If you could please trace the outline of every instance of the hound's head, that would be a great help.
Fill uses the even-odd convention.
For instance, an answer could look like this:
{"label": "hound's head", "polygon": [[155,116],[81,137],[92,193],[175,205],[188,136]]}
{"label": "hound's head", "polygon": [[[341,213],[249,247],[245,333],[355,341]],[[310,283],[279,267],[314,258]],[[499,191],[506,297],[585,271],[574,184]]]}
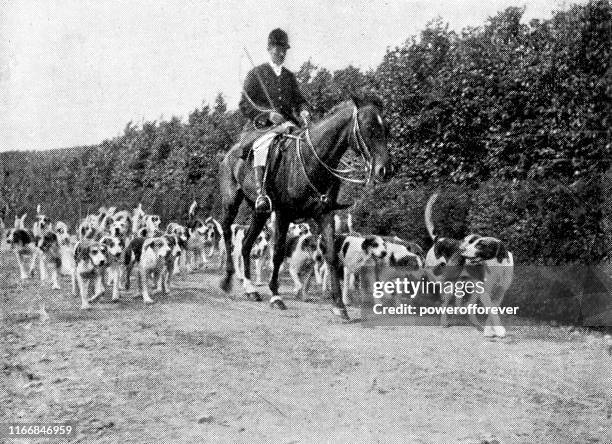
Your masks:
{"label": "hound's head", "polygon": [[203,236],[207,242],[212,242],[215,240],[215,236],[217,235],[217,228],[213,222],[209,220],[209,221],[205,222],[205,232]]}
{"label": "hound's head", "polygon": [[171,235],[165,235],[164,238],[166,241],[170,250],[169,255],[174,258],[179,257],[181,253],[180,241],[178,237],[179,236]]}
{"label": "hound's head", "polygon": [[159,228],[161,224],[161,220],[159,216],[157,215],[149,215],[145,216],[145,226],[151,230],[151,232],[155,232],[159,231]]}
{"label": "hound's head", "polygon": [[52,226],[50,218],[43,214],[37,214],[36,219],[33,226],[33,232],[35,236],[41,236],[52,228]]}
{"label": "hound's head", "polygon": [[177,224],[174,228],[172,234],[178,238],[179,243],[184,244],[188,241],[189,237],[189,234],[187,228],[181,225]]}
{"label": "hound's head", "polygon": [[68,228],[67,224],[61,221],[58,221],[55,225],[55,232],[58,236],[63,237],[68,236]]}
{"label": "hound's head", "polygon": [[384,240],[379,236],[366,236],[363,240],[361,246],[362,250],[368,255],[377,258],[384,258],[387,253]]}
{"label": "hound's head", "polygon": [[167,241],[164,237],[154,237],[146,240],[143,245],[143,253],[148,252],[152,252],[156,256],[160,258],[166,258],[171,252],[171,248]]}
{"label": "hound's head", "polygon": [[82,239],[93,239],[96,235],[97,231],[92,225],[86,224],[82,224],[79,228],[79,237]]}
{"label": "hound's head", "polygon": [[188,230],[191,235],[196,234],[200,236],[205,237],[207,233],[207,225],[200,219],[198,218],[189,223]]}
{"label": "hound's head", "polygon": [[118,212],[113,215],[113,221],[117,221],[121,220],[127,222],[125,223],[129,223],[131,222],[131,218],[127,210],[123,210]]}
{"label": "hound's head", "polygon": [[290,223],[289,225],[288,232],[288,236],[293,237],[297,237],[299,236],[311,234],[310,226],[306,223],[300,223],[296,224],[294,223]]}
{"label": "hound's head", "polygon": [[47,252],[54,248],[59,247],[59,240],[57,235],[53,232],[46,232],[42,237],[38,238],[37,247],[44,252]]}
{"label": "hound's head", "polygon": [[114,236],[110,236],[106,235],[108,236],[103,236],[100,240],[100,242],[105,248],[107,255],[114,258],[119,258],[123,252],[124,246],[123,240],[118,237]]}
{"label": "hound's head", "polygon": [[109,229],[109,231],[113,236],[117,237],[121,237],[126,236],[129,230],[129,225],[127,220],[123,219],[118,219],[120,220],[114,220]]}
{"label": "hound's head", "polygon": [[104,266],[107,262],[106,253],[106,249],[104,245],[98,242],[94,242],[86,240],[85,241],[81,241],[76,244],[74,252],[75,259],[77,263],[92,263],[94,267],[99,267]]}
{"label": "hound's head", "polygon": [[264,255],[266,250],[269,246],[271,238],[269,231],[264,229],[258,236],[255,241],[252,247],[251,252],[251,256],[255,258],[262,258]]}
{"label": "hound's head", "polygon": [[479,237],[465,238],[460,247],[460,255],[471,260],[481,261],[495,259],[500,263],[505,259],[509,257],[507,249],[499,239],[492,237]]}

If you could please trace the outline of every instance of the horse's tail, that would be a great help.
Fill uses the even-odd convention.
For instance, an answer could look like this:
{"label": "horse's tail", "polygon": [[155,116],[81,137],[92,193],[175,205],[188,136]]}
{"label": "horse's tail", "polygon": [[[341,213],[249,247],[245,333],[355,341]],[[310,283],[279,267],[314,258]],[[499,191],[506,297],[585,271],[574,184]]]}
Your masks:
{"label": "horse's tail", "polygon": [[438,193],[434,193],[427,202],[425,209],[425,224],[430,237],[434,242],[438,236],[434,234],[434,227],[432,219],[432,211],[433,205],[438,197]]}

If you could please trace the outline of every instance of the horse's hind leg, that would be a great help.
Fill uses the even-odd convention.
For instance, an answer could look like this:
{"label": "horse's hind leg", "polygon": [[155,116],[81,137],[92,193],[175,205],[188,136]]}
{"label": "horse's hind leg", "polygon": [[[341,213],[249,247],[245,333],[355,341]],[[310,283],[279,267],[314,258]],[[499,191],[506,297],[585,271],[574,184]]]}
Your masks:
{"label": "horse's hind leg", "polygon": [[236,190],[233,199],[226,202],[224,202],[223,217],[221,222],[223,233],[223,239],[225,246],[225,261],[226,269],[225,276],[221,279],[220,286],[223,291],[228,292],[231,290],[232,278],[235,273],[235,268],[232,258],[230,257],[232,250],[232,241],[231,226],[238,212],[239,208],[244,196],[241,190]]}
{"label": "horse's hind leg", "polygon": [[251,281],[250,256],[252,247],[256,239],[261,232],[267,219],[267,215],[261,214],[253,213],[253,219],[244,238],[241,252],[244,266],[243,267],[244,276],[243,283],[243,287],[248,299],[258,301],[262,300]]}
{"label": "horse's hind leg", "polygon": [[341,269],[337,253],[335,250],[334,234],[334,225],[333,214],[330,213],[323,216],[320,224],[323,228],[323,240],[325,244],[325,251],[324,255],[327,265],[333,303],[332,312],[337,316],[345,320],[349,320],[347,312],[341,296],[340,282],[339,277],[342,270]]}

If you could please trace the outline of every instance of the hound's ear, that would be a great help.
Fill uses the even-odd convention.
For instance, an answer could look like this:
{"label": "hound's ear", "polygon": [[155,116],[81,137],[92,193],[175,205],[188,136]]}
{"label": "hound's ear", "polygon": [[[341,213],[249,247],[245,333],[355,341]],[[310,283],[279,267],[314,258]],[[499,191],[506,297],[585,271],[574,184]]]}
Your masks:
{"label": "hound's ear", "polygon": [[376,239],[373,237],[367,237],[369,238],[365,238],[362,243],[362,250],[367,253],[368,253],[368,250],[375,247],[376,245]]}
{"label": "hound's ear", "polygon": [[447,281],[454,280],[458,278],[466,262],[466,258],[462,256],[459,252],[452,255],[446,265],[443,269],[443,280]]}
{"label": "hound's ear", "polygon": [[58,242],[58,238],[56,234],[53,232],[48,232],[44,235],[43,242],[50,243]]}
{"label": "hound's ear", "polygon": [[341,251],[343,257],[346,258],[349,247],[349,242],[345,241],[342,246]]}
{"label": "hound's ear", "polygon": [[77,263],[83,261],[87,261],[89,258],[89,246],[83,246],[83,245],[79,243],[76,248],[75,251],[75,256]]}
{"label": "hound's ear", "polygon": [[497,253],[496,258],[500,264],[503,260],[508,258],[508,251],[504,244],[500,241]]}

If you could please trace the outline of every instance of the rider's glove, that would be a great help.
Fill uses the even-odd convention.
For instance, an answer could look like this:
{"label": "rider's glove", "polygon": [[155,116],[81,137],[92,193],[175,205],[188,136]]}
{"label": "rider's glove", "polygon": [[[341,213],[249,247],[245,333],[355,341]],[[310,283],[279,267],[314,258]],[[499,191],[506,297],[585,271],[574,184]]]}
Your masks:
{"label": "rider's glove", "polygon": [[273,124],[277,125],[282,123],[286,120],[285,119],[281,114],[274,111],[271,111],[269,117],[269,119]]}
{"label": "rider's glove", "polygon": [[302,120],[304,123],[304,127],[309,127],[311,122],[311,116],[309,112],[310,111],[304,110],[300,112],[300,116]]}

